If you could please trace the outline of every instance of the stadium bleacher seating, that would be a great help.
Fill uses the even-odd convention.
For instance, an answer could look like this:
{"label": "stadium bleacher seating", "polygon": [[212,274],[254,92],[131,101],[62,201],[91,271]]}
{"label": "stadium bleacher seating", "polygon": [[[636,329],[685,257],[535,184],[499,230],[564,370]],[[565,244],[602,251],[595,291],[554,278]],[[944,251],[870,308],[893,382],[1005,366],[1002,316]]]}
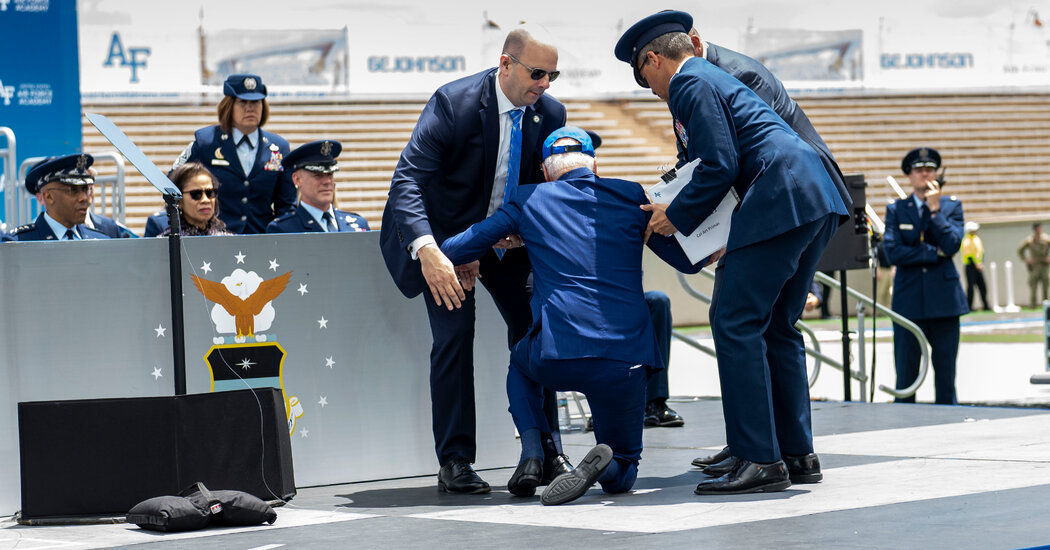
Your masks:
{"label": "stadium bleacher seating", "polygon": [[[836,156],[844,173],[864,173],[869,183],[868,200],[881,214],[892,193],[884,178],[890,174],[907,187],[898,164],[909,148],[926,145],[937,148],[944,156],[949,185],[946,191],[964,200],[967,218],[982,222],[1033,219],[1050,213],[1050,123],[1050,93],[1014,94],[876,95],[848,93],[798,95],[799,101]],[[422,100],[386,101],[274,102],[266,128],[287,138],[293,147],[318,138],[334,138],[345,144],[336,180],[338,207],[361,213],[378,229],[393,169],[424,104]],[[655,99],[567,101],[569,123],[599,132],[605,141],[598,154],[601,175],[651,183],[674,162],[674,140],[666,105]],[[128,105],[98,103],[84,105],[84,112],[98,112],[111,118],[164,171],[192,139],[193,130],[215,122],[214,103],[180,103]],[[141,234],[146,217],[163,207],[159,195],[132,166],[127,167],[127,225]],[[111,145],[85,119],[83,131],[85,152],[112,150]]]}

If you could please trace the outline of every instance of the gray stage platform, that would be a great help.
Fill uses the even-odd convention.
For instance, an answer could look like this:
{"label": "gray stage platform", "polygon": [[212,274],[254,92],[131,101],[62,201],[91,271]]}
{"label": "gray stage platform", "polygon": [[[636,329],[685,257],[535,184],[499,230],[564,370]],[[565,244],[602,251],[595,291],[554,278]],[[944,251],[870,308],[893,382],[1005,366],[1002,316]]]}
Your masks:
{"label": "gray stage platform", "polygon": [[[673,404],[688,421],[684,429],[647,429],[640,477],[632,494],[611,496],[594,489],[573,504],[544,508],[537,499],[513,498],[504,488],[511,469],[490,470],[482,474],[495,488],[488,496],[456,496],[439,494],[433,476],[301,489],[297,498],[279,510],[275,526],[166,535],[144,532],[134,526],[20,527],[6,521],[0,531],[0,548],[72,548],[131,546],[177,548],[492,548],[747,548],[1021,548],[1050,544],[1050,523],[1043,518],[1050,495],[1050,411],[1038,409],[814,402],[814,431],[825,474],[823,484],[794,486],[783,493],[700,498],[691,492],[702,475],[688,462],[722,446],[721,402],[711,399]],[[574,457],[582,456],[593,442],[592,434],[566,434],[567,451]]]}

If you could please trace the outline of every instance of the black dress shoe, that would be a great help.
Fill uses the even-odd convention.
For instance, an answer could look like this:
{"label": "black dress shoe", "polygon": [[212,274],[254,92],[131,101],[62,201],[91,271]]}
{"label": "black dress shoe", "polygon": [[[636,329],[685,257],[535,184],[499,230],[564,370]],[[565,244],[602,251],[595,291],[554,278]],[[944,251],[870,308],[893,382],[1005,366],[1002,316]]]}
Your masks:
{"label": "black dress shoe", "polygon": [[532,457],[534,458],[528,458],[520,462],[509,481],[507,486],[510,493],[520,497],[530,497],[534,495],[536,488],[540,483],[543,473],[542,462],[540,458]]}
{"label": "black dress shoe", "polygon": [[723,461],[731,456],[728,445],[716,454],[705,457],[696,458],[691,463],[694,467],[704,468]]}
{"label": "black dress shoe", "polygon": [[738,465],[743,460],[735,456],[731,456],[726,459],[718,463],[710,465],[703,469],[701,473],[714,477],[719,477],[727,474],[733,471]]}
{"label": "black dress shoe", "polygon": [[652,401],[647,404],[645,411],[644,422],[644,426],[649,427],[680,427],[684,425],[684,419],[676,412],[668,407],[664,401]]}
{"label": "black dress shoe", "polygon": [[490,492],[490,485],[479,477],[467,459],[457,456],[442,466],[438,474],[438,486],[440,491],[457,494],[484,494]]}
{"label": "black dress shoe", "polygon": [[823,477],[821,472],[819,460],[816,454],[810,452],[809,454],[796,456],[784,455],[783,458],[788,470],[791,483],[802,484],[819,483]]}
{"label": "black dress shoe", "polygon": [[556,454],[544,463],[540,485],[548,485],[557,477],[564,474],[570,473],[574,470],[566,454]]}
{"label": "black dress shoe", "polygon": [[741,459],[736,468],[730,473],[717,478],[701,481],[697,486],[694,492],[699,495],[738,494],[781,491],[791,486],[787,468],[783,461],[766,464],[756,463]]}
{"label": "black dress shoe", "polygon": [[608,467],[612,460],[613,453],[610,447],[604,444],[599,444],[592,448],[576,468],[572,472],[560,475],[551,482],[541,495],[541,502],[545,505],[557,505],[570,502],[582,496],[598,479],[603,471]]}

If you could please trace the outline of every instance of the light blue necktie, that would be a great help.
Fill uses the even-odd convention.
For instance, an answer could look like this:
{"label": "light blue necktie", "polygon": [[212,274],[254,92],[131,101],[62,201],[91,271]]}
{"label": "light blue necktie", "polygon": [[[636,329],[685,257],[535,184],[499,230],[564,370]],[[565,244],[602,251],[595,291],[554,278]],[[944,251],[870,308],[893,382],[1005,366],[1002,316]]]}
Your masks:
{"label": "light blue necktie", "polygon": [[[504,191],[503,204],[507,204],[511,200],[512,194],[516,192],[518,183],[521,160],[521,144],[522,140],[521,131],[521,119],[524,111],[518,109],[514,109],[508,113],[511,118],[512,124],[508,161],[507,177]],[[501,259],[506,251],[502,249],[495,249],[497,256]]]}

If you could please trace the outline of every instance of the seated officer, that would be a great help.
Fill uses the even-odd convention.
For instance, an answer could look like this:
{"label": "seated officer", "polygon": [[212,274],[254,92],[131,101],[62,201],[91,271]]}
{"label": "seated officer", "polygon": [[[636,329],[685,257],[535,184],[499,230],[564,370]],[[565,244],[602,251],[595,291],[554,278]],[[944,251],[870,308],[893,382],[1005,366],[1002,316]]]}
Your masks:
{"label": "seated officer", "polygon": [[358,214],[334,209],[335,190],[334,175],[339,169],[337,158],[341,151],[341,143],[333,140],[322,140],[306,144],[289,153],[282,162],[284,169],[292,173],[292,181],[299,191],[300,201],[294,211],[281,216],[269,223],[266,229],[267,233],[335,232],[369,231],[368,222]]}
{"label": "seated officer", "polygon": [[91,202],[94,180],[88,169],[94,160],[91,155],[79,154],[45,159],[31,168],[27,174],[25,182],[26,189],[37,196],[44,210],[34,222],[14,229],[3,237],[3,241],[81,240],[86,239],[106,239],[110,236],[84,225]]}

